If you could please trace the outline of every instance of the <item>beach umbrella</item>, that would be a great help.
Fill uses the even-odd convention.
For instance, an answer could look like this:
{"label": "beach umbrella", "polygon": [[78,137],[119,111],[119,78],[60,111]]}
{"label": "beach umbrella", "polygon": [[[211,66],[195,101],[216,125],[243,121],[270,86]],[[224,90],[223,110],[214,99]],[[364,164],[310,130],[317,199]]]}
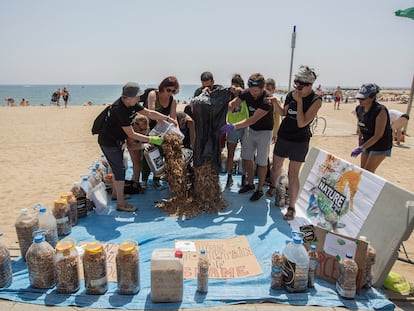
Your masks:
{"label": "beach umbrella", "polygon": [[401,17],[405,17],[409,18],[414,19],[414,7],[413,7],[402,10],[399,10],[395,11],[395,15]]}
{"label": "beach umbrella", "polygon": [[[414,20],[414,7],[413,7],[402,10],[399,10],[395,11],[395,15],[401,17],[405,17],[410,18]],[[407,108],[407,114],[410,115],[412,105],[414,89],[414,75],[413,78],[411,88],[410,97],[409,102]],[[407,130],[407,125],[405,128],[405,133]]]}

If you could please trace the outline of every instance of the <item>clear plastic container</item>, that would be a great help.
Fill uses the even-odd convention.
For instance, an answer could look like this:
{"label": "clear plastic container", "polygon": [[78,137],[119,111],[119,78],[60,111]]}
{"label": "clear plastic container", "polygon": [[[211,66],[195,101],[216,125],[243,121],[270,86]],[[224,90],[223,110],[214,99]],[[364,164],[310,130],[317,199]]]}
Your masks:
{"label": "clear plastic container", "polygon": [[367,239],[365,236],[360,236],[359,239],[364,241],[368,243],[367,252],[365,263],[365,265],[362,270],[362,274],[361,278],[362,286],[366,288],[370,288],[372,285],[372,281],[373,277],[372,272],[372,267],[375,263],[376,259],[376,251],[375,249]]}
{"label": "clear plastic container", "polygon": [[82,183],[78,182],[74,182],[71,191],[74,195],[76,199],[77,205],[77,214],[78,218],[84,217],[88,215],[88,212],[86,204],[86,194],[80,185]]}
{"label": "clear plastic container", "polygon": [[32,245],[29,248],[26,254],[26,258],[27,266],[29,277],[30,285],[35,288],[41,289],[45,289],[52,288],[55,284],[55,252],[53,248],[45,239],[45,230],[38,230],[32,233],[34,238]]}
{"label": "clear plastic container", "polygon": [[[12,268],[11,264],[10,253],[8,249],[4,244],[0,242],[0,288],[4,288],[9,287],[12,281]],[[4,233],[0,233],[0,237],[2,237]]]}
{"label": "clear plastic container", "polygon": [[280,250],[276,250],[273,254],[271,258],[272,267],[271,268],[271,288],[275,290],[278,290],[282,288],[283,282],[283,266],[285,259],[283,255],[278,251]]}
{"label": "clear plastic container", "polygon": [[38,212],[37,217],[39,221],[39,229],[44,230],[45,230],[45,239],[53,248],[57,246],[56,245],[58,241],[58,237],[57,224],[55,217],[47,210],[45,206],[40,206],[42,205],[38,203],[32,208]]}
{"label": "clear plastic container", "polygon": [[314,287],[315,280],[317,267],[318,267],[318,260],[319,258],[317,250],[315,245],[311,245],[309,251],[308,250],[309,260],[309,266],[308,283],[308,287]]}
{"label": "clear plastic container", "polygon": [[183,293],[183,265],[182,252],[174,249],[167,249],[154,249],[151,258],[151,300],[154,302],[178,302],[182,301]]}
{"label": "clear plastic container", "polygon": [[74,196],[73,192],[69,191],[69,192],[62,193],[60,197],[63,199],[66,199],[68,204],[69,204],[70,209],[71,225],[73,226],[77,225],[78,220],[77,201],[76,197]]}
{"label": "clear plastic container", "polygon": [[283,280],[285,288],[288,292],[303,292],[307,290],[308,283],[309,263],[309,257],[307,252],[304,246],[302,241],[304,234],[301,232],[292,232],[293,242],[286,245],[283,251],[283,254],[286,259],[283,266],[283,273],[284,275]]}
{"label": "clear plastic container", "polygon": [[182,139],[184,138],[184,136],[180,130],[172,123],[170,123],[164,120],[157,122],[156,126],[149,132],[150,137],[152,135],[158,135],[163,136],[168,133],[173,133],[177,135]]}
{"label": "clear plastic container", "polygon": [[116,259],[117,279],[118,293],[124,295],[132,295],[137,293],[140,289],[140,278],[139,261],[138,244],[136,241],[132,241],[128,240],[123,242],[119,245],[117,254]]}
{"label": "clear plastic container", "polygon": [[67,294],[77,292],[80,286],[79,269],[79,262],[78,253],[75,246],[75,241],[71,239],[66,239],[59,242],[56,246],[55,266],[56,270],[56,279],[57,283],[56,286],[57,292]]}
{"label": "clear plastic container", "polygon": [[84,252],[82,260],[84,273],[85,287],[87,294],[98,295],[105,294],[108,288],[108,284],[107,263],[106,253],[101,243],[95,242],[91,242],[86,244],[84,248]]}
{"label": "clear plastic container", "polygon": [[155,146],[151,146],[151,147],[144,149],[144,156],[147,161],[149,167],[152,172],[155,176],[159,176],[160,175],[164,172],[164,160],[159,149]]}
{"label": "clear plastic container", "polygon": [[39,221],[37,217],[34,213],[30,213],[28,209],[26,208],[21,210],[19,217],[16,220],[15,225],[19,246],[22,258],[25,260],[25,258],[27,251],[31,245],[33,241],[33,232],[39,229]]}
{"label": "clear plastic container", "polygon": [[53,215],[56,219],[57,226],[58,236],[65,236],[70,234],[72,230],[70,208],[69,204],[68,204],[66,199],[61,199],[61,198],[53,201],[54,205],[52,212]]}
{"label": "clear plastic container", "polygon": [[200,252],[198,262],[197,269],[198,267],[197,278],[197,290],[201,293],[207,293],[208,291],[209,270],[209,261],[206,253],[204,249],[203,248]]}
{"label": "clear plastic container", "polygon": [[348,253],[344,259],[343,257],[339,263],[339,276],[336,283],[336,289],[339,295],[344,298],[349,299],[354,299],[356,292],[356,282],[358,271],[358,267],[356,263],[353,258],[353,255]]}

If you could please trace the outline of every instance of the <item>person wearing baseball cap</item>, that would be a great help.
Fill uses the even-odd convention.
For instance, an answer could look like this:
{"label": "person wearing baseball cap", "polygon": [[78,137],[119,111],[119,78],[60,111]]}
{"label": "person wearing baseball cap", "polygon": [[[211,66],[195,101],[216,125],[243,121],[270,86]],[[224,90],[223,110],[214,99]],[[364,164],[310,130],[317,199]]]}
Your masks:
{"label": "person wearing baseball cap", "polygon": [[106,116],[98,137],[98,142],[103,153],[107,159],[114,175],[112,191],[112,198],[117,201],[116,210],[132,212],[138,208],[124,201],[128,198],[124,194],[126,166],[124,167],[123,155],[125,143],[127,138],[143,142],[147,142],[157,145],[161,145],[163,141],[162,136],[147,136],[136,132],[131,124],[137,112],[153,120],[163,120],[175,123],[177,122],[171,118],[153,110],[149,110],[138,104],[139,98],[144,92],[137,82],[128,82],[122,88],[122,94],[111,106]]}
{"label": "person wearing baseball cap", "polygon": [[392,131],[389,114],[387,108],[383,105],[378,103],[376,99],[380,89],[376,84],[372,83],[362,84],[355,98],[359,100],[359,106],[356,107],[356,114],[358,121],[359,146],[351,152],[351,157],[356,157],[361,153],[361,158],[360,167],[374,173],[385,158],[391,156],[392,140]]}

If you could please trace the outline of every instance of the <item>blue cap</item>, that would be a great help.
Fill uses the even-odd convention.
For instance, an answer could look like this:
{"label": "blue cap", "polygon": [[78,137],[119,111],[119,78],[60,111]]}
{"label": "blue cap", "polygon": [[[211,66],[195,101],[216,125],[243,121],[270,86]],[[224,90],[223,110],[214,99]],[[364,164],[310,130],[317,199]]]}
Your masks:
{"label": "blue cap", "polygon": [[372,97],[379,93],[380,89],[377,85],[372,83],[367,83],[369,84],[364,84],[360,87],[359,91],[355,97],[357,99],[365,99],[371,96]]}

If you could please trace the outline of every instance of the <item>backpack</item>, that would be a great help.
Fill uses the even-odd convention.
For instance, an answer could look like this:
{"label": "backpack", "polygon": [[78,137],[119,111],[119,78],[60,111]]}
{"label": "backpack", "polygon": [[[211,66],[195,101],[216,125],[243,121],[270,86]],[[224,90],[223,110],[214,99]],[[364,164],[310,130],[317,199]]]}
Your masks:
{"label": "backpack", "polygon": [[93,135],[98,134],[100,134],[102,131],[104,124],[110,115],[110,110],[112,106],[113,105],[108,105],[95,119],[93,123],[93,125],[91,131]]}
{"label": "backpack", "polygon": [[144,107],[147,108],[148,108],[148,96],[151,91],[156,90],[158,89],[156,88],[147,88],[144,90],[144,94],[140,96],[139,102],[142,102]]}

